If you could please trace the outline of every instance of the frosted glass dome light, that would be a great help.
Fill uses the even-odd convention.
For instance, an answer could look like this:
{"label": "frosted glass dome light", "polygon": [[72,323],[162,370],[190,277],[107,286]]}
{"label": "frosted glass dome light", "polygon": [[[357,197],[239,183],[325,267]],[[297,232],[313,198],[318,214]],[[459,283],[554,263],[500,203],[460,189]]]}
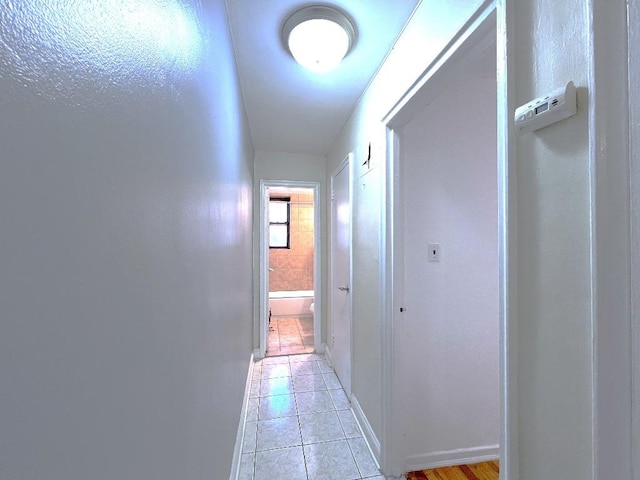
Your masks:
{"label": "frosted glass dome light", "polygon": [[286,21],[283,27],[282,34],[283,42],[291,54],[298,63],[308,69],[318,72],[325,72],[335,69],[350,50],[355,42],[356,32],[352,22],[341,11],[325,6],[310,6],[294,12]]}

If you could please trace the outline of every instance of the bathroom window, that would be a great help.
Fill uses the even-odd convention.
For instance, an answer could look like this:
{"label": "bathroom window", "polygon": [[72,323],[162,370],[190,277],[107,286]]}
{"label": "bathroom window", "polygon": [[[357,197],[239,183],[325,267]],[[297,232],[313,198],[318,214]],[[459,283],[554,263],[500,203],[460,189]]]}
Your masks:
{"label": "bathroom window", "polygon": [[272,248],[290,249],[290,198],[286,197],[284,198],[271,198],[269,202],[269,247]]}

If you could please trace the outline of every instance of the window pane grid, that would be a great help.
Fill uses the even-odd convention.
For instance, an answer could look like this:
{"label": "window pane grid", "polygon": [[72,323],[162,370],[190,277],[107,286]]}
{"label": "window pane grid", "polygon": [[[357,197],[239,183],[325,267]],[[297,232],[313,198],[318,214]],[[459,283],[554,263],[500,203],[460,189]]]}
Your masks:
{"label": "window pane grid", "polygon": [[269,203],[269,209],[268,213],[269,217],[269,248],[290,248],[290,198],[279,198],[277,199],[271,199]]}

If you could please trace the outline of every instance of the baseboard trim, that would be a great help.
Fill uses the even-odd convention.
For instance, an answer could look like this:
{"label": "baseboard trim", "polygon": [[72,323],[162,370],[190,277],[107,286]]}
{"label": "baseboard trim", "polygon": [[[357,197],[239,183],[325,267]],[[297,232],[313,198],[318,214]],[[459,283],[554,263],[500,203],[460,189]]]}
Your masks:
{"label": "baseboard trim", "polygon": [[230,476],[230,480],[237,480],[239,476],[239,473],[243,448],[244,434],[248,409],[248,403],[250,396],[250,392],[252,380],[255,351],[250,355],[249,365],[240,417],[232,461],[232,466]]}
{"label": "baseboard trim", "polygon": [[381,450],[380,442],[359,403],[355,394],[352,393],[351,400],[352,411],[368,445],[378,465],[380,464]]}
{"label": "baseboard trim", "polygon": [[499,445],[493,445],[491,446],[477,447],[445,451],[441,451],[411,456],[407,457],[405,461],[405,471],[418,471],[426,469],[450,466],[470,464],[499,459]]}

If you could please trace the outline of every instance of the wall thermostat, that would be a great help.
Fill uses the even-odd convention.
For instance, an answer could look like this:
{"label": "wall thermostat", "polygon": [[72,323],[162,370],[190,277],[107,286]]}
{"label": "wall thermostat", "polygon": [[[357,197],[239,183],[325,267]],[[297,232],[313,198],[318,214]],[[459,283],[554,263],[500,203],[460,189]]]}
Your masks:
{"label": "wall thermostat", "polygon": [[569,81],[566,86],[559,89],[547,95],[535,99],[524,105],[517,108],[515,112],[515,128],[518,133],[526,133],[538,130],[572,116],[576,114],[577,110],[577,105],[576,88],[572,81]]}

